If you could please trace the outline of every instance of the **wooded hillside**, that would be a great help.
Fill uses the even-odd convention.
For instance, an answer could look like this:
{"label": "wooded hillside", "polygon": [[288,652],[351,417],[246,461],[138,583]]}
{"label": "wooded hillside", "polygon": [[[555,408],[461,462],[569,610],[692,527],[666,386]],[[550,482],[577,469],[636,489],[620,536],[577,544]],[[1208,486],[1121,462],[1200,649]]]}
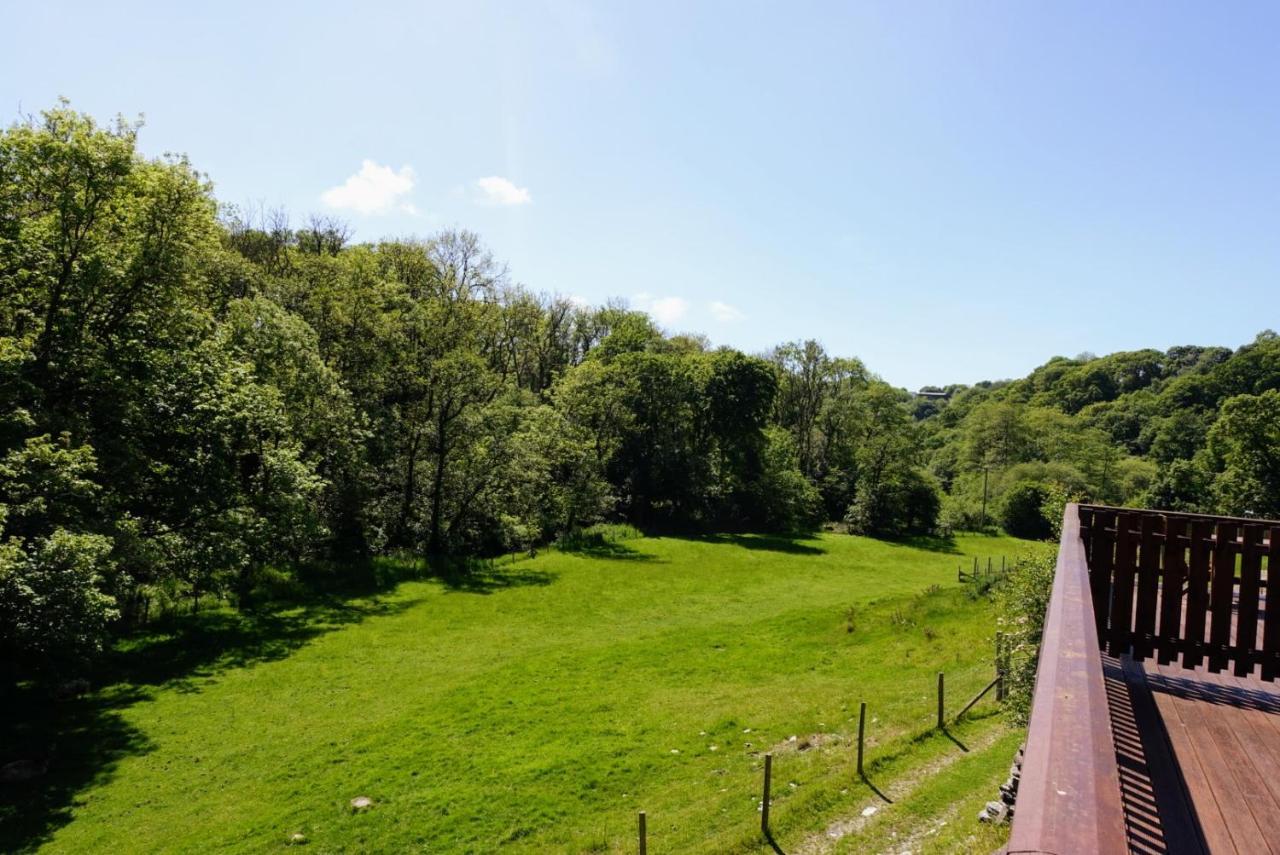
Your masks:
{"label": "wooded hillside", "polygon": [[831,357],[815,342],[789,343],[757,356],[711,346],[703,336],[669,333],[621,302],[593,308],[523,288],[473,233],[448,230],[426,238],[353,244],[343,223],[318,216],[293,225],[284,214],[219,207],[208,180],[183,158],[144,159],[136,150],[137,127],[123,122],[104,127],[63,105],[0,134],[0,656],[14,679],[68,671],[99,650],[112,632],[213,597],[247,606],[265,590],[359,575],[373,554],[413,553],[466,572],[460,559],[534,547],[608,519],[664,530],[795,530],[834,520],[854,532],[888,536],[1002,525],[1017,535],[1043,536],[1066,498],[1248,514],[1280,513],[1280,343],[1272,332],[1239,349],[1189,347],[1050,361],[1025,379],[953,389],[949,400],[923,400],[881,381],[856,359]]}

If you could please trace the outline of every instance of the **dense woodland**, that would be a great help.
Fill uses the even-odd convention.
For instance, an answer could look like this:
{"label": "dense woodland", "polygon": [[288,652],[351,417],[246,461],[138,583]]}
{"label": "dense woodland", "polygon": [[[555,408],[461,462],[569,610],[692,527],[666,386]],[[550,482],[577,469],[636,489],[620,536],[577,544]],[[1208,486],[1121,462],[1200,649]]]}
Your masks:
{"label": "dense woodland", "polygon": [[668,333],[621,302],[591,308],[521,287],[473,233],[450,230],[421,239],[354,244],[342,222],[316,216],[295,225],[283,214],[219,206],[208,179],[182,158],[145,159],[135,150],[137,127],[120,121],[105,127],[63,105],[0,134],[0,657],[15,679],[75,672],[112,637],[158,614],[217,601],[251,608],[267,584],[283,579],[356,576],[379,554],[425,555],[435,568],[569,538],[598,521],[624,521],[650,531],[797,530],[833,523],[844,530],[889,537],[1001,526],[1016,535],[1045,537],[1067,499],[1280,516],[1280,340],[1269,331],[1239,350],[1196,346],[1051,360],[1024,379],[948,388],[948,399],[924,399],[887,385],[856,359],[831,356],[816,342],[785,343],[762,355],[711,347],[702,336]]}

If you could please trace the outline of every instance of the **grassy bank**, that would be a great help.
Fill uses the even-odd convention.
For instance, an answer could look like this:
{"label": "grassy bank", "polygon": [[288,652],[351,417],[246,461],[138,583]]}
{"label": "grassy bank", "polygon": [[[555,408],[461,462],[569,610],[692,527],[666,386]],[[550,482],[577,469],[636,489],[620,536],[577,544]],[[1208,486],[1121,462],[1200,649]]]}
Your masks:
{"label": "grassy bank", "polygon": [[[990,678],[994,619],[989,603],[971,599],[956,581],[955,566],[969,556],[1015,555],[1025,544],[1005,538],[971,537],[902,545],[838,534],[802,539],[741,536],[636,539],[587,545],[579,552],[546,551],[462,582],[408,581],[378,596],[329,601],[253,617],[213,611],[129,641],[113,661],[113,684],[61,709],[59,741],[49,775],[17,789],[1,815],[0,848],[75,851],[270,851],[301,833],[312,851],[632,851],[636,810],[647,810],[652,852],[762,852],[758,832],[761,753],[775,752],[774,827],[785,851],[862,851],[868,848],[994,848],[972,817],[1002,779],[1018,739],[988,705],[944,735],[925,736],[934,717],[935,674],[944,670],[953,711]],[[869,702],[869,777],[886,801],[853,775],[858,701]],[[373,808],[355,814],[349,802],[358,795],[372,798]]]}

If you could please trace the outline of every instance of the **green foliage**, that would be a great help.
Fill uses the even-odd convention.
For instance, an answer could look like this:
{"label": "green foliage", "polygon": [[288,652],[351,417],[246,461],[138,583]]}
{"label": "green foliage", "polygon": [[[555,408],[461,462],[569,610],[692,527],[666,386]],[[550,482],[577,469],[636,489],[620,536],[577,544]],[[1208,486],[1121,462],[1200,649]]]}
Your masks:
{"label": "green foliage", "polygon": [[939,491],[928,475],[915,469],[906,469],[893,477],[860,483],[855,499],[848,509],[844,521],[851,532],[892,537],[931,533],[936,526],[941,505]]}
{"label": "green foliage", "polygon": [[1197,513],[1210,511],[1214,506],[1211,489],[1212,476],[1199,461],[1180,459],[1170,462],[1161,468],[1157,477],[1139,499],[1138,504],[1145,507]]}
{"label": "green foliage", "polygon": [[1051,535],[1053,527],[1045,512],[1045,506],[1050,499],[1048,488],[1038,483],[1024,481],[1016,484],[1004,494],[999,511],[999,519],[1001,527],[1012,536],[1034,540],[1045,539]]}
{"label": "green foliage", "polygon": [[39,675],[72,673],[104,648],[110,622],[118,616],[113,597],[104,592],[100,569],[107,563],[112,545],[109,539],[100,535],[75,533],[59,528],[47,536],[24,542],[14,537],[0,545],[0,655],[11,674]]}
{"label": "green foliage", "polygon": [[1233,509],[1242,514],[1274,518],[1280,516],[1280,390],[1270,389],[1258,395],[1245,394],[1232,397],[1223,403],[1220,416],[1210,431],[1208,453],[1217,471],[1213,484],[1213,491],[1219,506]]}
{"label": "green foliage", "polygon": [[65,555],[97,556],[93,572],[57,571],[119,612],[118,628],[143,624],[154,612],[233,601],[242,606],[310,566],[363,566],[380,554],[481,557],[530,548],[605,521],[666,530],[800,531],[839,518],[853,531],[887,536],[1004,527],[1033,537],[1051,534],[1063,497],[1245,514],[1279,514],[1274,426],[1280,383],[1280,338],[1269,332],[1235,351],[1191,346],[1051,360],[1022,379],[947,387],[948,398],[919,401],[876,378],[859,360],[832,356],[816,341],[783,343],[762,358],[711,346],[703,335],[667,335],[646,315],[617,302],[589,308],[520,288],[474,233],[449,229],[427,237],[351,245],[345,224],[316,216],[295,229],[283,213],[218,208],[207,179],[181,157],[148,159],[137,153],[137,124],[99,124],[63,103],[0,134],[0,534],[10,566],[35,579],[58,533],[63,566],[87,567]]}
{"label": "green foliage", "polygon": [[754,523],[768,530],[790,532],[809,529],[821,521],[821,497],[818,490],[798,469],[798,457],[791,434],[780,427],[775,426],[765,429],[765,441],[761,456],[761,469],[759,478],[754,483],[751,505]]}
{"label": "green foliage", "polygon": [[1053,553],[1047,550],[1025,554],[1017,558],[998,587],[996,599],[1006,658],[1005,699],[1006,707],[1019,723],[1026,723],[1030,713],[1040,646],[1056,563]]}

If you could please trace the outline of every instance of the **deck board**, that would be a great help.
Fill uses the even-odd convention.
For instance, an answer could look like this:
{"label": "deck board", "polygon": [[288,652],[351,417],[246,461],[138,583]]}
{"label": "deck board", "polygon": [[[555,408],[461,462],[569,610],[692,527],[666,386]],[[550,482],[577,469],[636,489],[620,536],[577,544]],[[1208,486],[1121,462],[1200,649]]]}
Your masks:
{"label": "deck board", "polygon": [[[1110,698],[1115,740],[1123,777],[1126,815],[1131,850],[1143,852],[1201,852],[1280,853],[1280,687],[1258,679],[1146,661],[1137,662],[1125,656],[1117,660],[1127,696],[1115,694]],[[1134,760],[1135,729],[1141,745],[1141,756]],[[1151,826],[1154,814],[1159,827]]]}

